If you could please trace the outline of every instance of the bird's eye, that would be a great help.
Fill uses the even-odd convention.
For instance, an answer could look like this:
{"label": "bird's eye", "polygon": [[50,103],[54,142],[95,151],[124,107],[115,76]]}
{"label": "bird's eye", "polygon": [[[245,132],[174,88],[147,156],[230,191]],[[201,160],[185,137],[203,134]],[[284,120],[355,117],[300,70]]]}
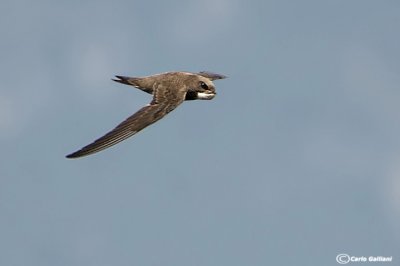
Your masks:
{"label": "bird's eye", "polygon": [[207,83],[206,85],[204,82],[200,82],[200,85],[202,89],[208,89]]}

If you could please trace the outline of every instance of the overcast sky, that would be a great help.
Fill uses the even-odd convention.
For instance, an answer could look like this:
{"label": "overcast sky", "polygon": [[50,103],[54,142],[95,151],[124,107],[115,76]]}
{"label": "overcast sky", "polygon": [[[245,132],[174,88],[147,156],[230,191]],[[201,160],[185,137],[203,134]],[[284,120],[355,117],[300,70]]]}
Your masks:
{"label": "overcast sky", "polygon": [[[50,1],[4,0],[0,5],[0,265],[27,266],[113,265],[190,266],[338,265],[335,258],[340,252],[355,256],[393,256],[394,261],[378,265],[397,265],[399,260],[400,230],[400,3],[396,1],[244,1],[238,0],[172,1]],[[150,96],[136,89],[111,81],[114,75],[144,76],[172,70],[197,71],[207,70],[226,75],[228,79],[215,81],[218,95],[211,101],[193,101],[184,103],[164,119],[124,142],[95,155],[70,161],[65,156],[101,136],[151,100]]]}

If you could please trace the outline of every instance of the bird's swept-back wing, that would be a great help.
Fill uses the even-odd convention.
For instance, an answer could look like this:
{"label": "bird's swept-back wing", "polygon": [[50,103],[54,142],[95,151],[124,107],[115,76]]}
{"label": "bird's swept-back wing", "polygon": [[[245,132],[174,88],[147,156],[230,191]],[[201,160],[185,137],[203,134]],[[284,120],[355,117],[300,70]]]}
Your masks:
{"label": "bird's swept-back wing", "polygon": [[160,86],[155,90],[153,101],[148,105],[142,108],[134,114],[121,123],[111,131],[102,137],[92,143],[73,153],[66,156],[68,158],[76,158],[95,153],[114,145],[132,136],[141,130],[157,121],[176,108],[185,98],[186,91],[182,90],[173,90]]}
{"label": "bird's swept-back wing", "polygon": [[202,71],[198,73],[200,75],[209,79],[213,81],[214,80],[223,79],[227,78],[227,77],[223,75],[210,72],[206,71]]}

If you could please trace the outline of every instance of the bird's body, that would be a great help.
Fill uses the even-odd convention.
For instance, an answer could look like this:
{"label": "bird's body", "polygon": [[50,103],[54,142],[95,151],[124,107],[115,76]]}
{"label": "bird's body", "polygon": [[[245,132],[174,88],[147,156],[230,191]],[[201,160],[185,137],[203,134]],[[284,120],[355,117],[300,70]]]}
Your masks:
{"label": "bird's body", "polygon": [[173,110],[185,100],[194,100],[198,99],[207,100],[214,98],[216,94],[213,80],[226,78],[225,76],[216,74],[209,72],[192,73],[186,72],[167,72],[165,73],[144,77],[134,77],[118,76],[113,81],[133,86],[143,91],[153,95],[153,100],[147,105],[128,118],[107,134],[92,143],[73,153],[66,156],[68,158],[76,158],[92,154],[107,148],[116,144],[135,134],[141,130],[157,121]]}

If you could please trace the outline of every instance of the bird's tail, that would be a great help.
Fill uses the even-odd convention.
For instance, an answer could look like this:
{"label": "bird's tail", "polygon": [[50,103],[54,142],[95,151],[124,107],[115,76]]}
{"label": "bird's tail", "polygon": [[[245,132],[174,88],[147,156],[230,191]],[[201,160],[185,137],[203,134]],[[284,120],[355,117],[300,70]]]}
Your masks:
{"label": "bird's tail", "polygon": [[152,94],[153,91],[152,86],[148,86],[151,84],[146,84],[149,82],[146,82],[145,78],[140,78],[123,76],[115,75],[116,79],[112,79],[113,81],[128,85],[134,86],[135,87],[150,94]]}

